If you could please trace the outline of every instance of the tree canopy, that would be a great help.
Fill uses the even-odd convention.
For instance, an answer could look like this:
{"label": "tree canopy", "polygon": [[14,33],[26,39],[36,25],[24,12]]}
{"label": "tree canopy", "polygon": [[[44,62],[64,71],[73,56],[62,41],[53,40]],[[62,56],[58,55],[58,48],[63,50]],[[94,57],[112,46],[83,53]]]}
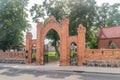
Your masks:
{"label": "tree canopy", "polygon": [[26,31],[29,27],[28,21],[26,19],[27,16],[26,11],[27,10],[26,7],[28,3],[28,0],[0,0],[0,35],[1,33],[0,40],[0,49],[6,50],[8,49],[20,47],[18,46],[21,45],[23,40],[23,31]]}
{"label": "tree canopy", "polygon": [[96,20],[97,26],[100,27],[114,26],[116,26],[120,25],[120,3],[116,3],[112,5],[111,5],[108,3],[103,3],[99,8],[98,6],[97,14],[98,16]]}
{"label": "tree canopy", "polygon": [[[84,25],[85,26],[87,31],[86,36],[86,42],[88,47],[91,48],[97,48],[97,33],[98,27],[103,26],[107,26],[120,25],[120,4],[118,3],[111,5],[107,3],[104,3],[100,6],[97,5],[95,0],[45,0],[42,5],[34,4],[36,5],[32,6],[31,10],[30,10],[32,14],[36,14],[31,16],[33,16],[33,21],[35,22],[39,21],[39,18],[41,18],[45,21],[48,19],[46,18],[52,15],[55,16],[57,21],[60,22],[63,15],[70,19],[69,29],[69,35],[77,35],[77,30],[78,26],[80,23]],[[48,38],[48,40],[51,35],[47,35],[49,36]]]}

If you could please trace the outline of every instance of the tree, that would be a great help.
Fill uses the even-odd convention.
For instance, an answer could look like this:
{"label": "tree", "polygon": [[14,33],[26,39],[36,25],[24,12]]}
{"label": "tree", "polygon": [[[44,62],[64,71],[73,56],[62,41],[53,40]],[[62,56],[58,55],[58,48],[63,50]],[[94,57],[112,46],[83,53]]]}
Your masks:
{"label": "tree", "polygon": [[70,22],[69,32],[71,32],[68,34],[72,35],[76,35],[77,34],[77,30],[78,26],[80,23],[84,25],[86,28],[86,41],[88,47],[89,45],[89,48],[94,48],[98,45],[94,45],[97,44],[96,31],[95,31],[96,29],[95,24],[94,24],[96,16],[97,16],[96,9],[97,8],[95,0],[68,0],[68,5],[70,8],[69,18]]}
{"label": "tree", "polygon": [[39,18],[43,18],[44,20],[45,12],[44,14],[44,10],[42,6],[43,5],[34,4],[36,5],[32,6],[30,10],[33,22],[38,22],[39,20]]}
{"label": "tree", "polygon": [[1,33],[0,40],[0,49],[4,50],[4,51],[8,49],[19,47],[19,45],[22,45],[23,37],[23,31],[26,31],[29,27],[28,21],[26,20],[27,14],[26,15],[26,10],[25,6],[26,7],[28,3],[28,0],[23,1],[25,0],[0,0],[0,35]]}
{"label": "tree", "polygon": [[[36,6],[33,6],[31,10],[32,14],[34,12],[37,14],[45,12],[44,14],[47,14],[47,16],[51,16],[51,15],[55,16],[57,21],[59,22],[61,21],[61,17],[64,15],[69,18],[70,22],[69,29],[70,35],[76,35],[77,33],[77,28],[80,23],[81,23],[86,27],[87,31],[87,35],[86,36],[87,40],[87,44],[89,41],[89,43],[91,42],[93,43],[89,44],[89,46],[92,45],[91,47],[93,46],[92,44],[96,43],[97,39],[95,42],[95,37],[93,41],[94,33],[93,35],[91,31],[94,30],[94,24],[96,13],[96,4],[95,0],[46,0],[42,3],[44,4],[39,7],[40,9],[38,13],[36,9],[39,8],[37,7],[35,10],[34,7]],[[55,37],[53,38],[55,42],[60,41],[56,39],[55,38]],[[35,16],[32,18],[37,18],[37,19],[39,18]],[[41,10],[45,10],[45,11],[42,12],[42,11]],[[48,36],[50,36],[49,34]],[[55,41],[56,40],[57,40],[57,41]]]}
{"label": "tree", "polygon": [[115,26],[120,25],[120,9],[119,11],[120,7],[120,3],[116,3],[112,5],[111,5],[108,3],[104,3],[99,7],[98,8],[98,12],[97,10],[98,16],[96,20],[96,25],[99,27],[104,27],[111,26]]}
{"label": "tree", "polygon": [[119,11],[120,7],[120,3],[116,3],[112,5],[111,4],[109,13],[110,15],[107,21],[107,25],[110,26],[116,26],[120,25],[120,9]]}

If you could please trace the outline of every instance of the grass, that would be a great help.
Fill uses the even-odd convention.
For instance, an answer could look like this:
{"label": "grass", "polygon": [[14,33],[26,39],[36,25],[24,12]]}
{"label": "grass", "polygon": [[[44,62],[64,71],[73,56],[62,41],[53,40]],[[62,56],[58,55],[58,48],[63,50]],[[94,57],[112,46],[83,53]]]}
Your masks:
{"label": "grass", "polygon": [[[49,54],[48,55],[48,60],[49,62],[54,61],[56,61],[60,59],[58,58],[60,57],[56,56],[56,52],[45,52],[45,55]],[[72,50],[71,51],[70,55],[72,56],[77,55],[77,52]],[[36,53],[33,53],[32,55],[32,59],[35,59],[36,57]]]}
{"label": "grass", "polygon": [[58,58],[60,57],[56,56],[56,52],[47,52],[44,54],[48,54],[48,60],[49,62],[54,61],[56,61],[60,59]]}
{"label": "grass", "polygon": [[47,52],[44,54],[48,54],[48,56],[56,56],[56,52]]}
{"label": "grass", "polygon": [[[56,52],[45,52],[45,55],[49,54],[48,55],[48,60],[49,62],[54,61],[56,61],[60,59],[58,58],[60,57],[56,56]],[[33,53],[32,55],[32,59],[36,58],[36,53]]]}

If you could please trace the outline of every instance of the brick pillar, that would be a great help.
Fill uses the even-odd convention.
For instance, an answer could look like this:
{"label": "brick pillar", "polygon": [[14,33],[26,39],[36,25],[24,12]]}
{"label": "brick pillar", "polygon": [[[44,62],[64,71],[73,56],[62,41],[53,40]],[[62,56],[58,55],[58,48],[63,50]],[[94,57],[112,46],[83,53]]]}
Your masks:
{"label": "brick pillar", "polygon": [[38,65],[42,64],[43,61],[40,59],[44,56],[41,56],[42,44],[41,40],[42,42],[41,37],[42,39],[41,33],[42,25],[43,27],[42,23],[38,22],[37,25],[37,37],[36,44],[37,42],[36,47],[36,64]]}
{"label": "brick pillar", "polygon": [[26,50],[28,50],[28,59],[26,59],[26,64],[31,63],[32,59],[32,34],[29,32],[27,32],[26,39]]}
{"label": "brick pillar", "polygon": [[60,64],[61,66],[65,66],[69,65],[69,62],[68,57],[69,59],[68,54],[68,42],[67,44],[68,40],[67,42],[69,32],[68,34],[68,32],[69,20],[67,18],[63,17],[62,22],[62,29],[61,34],[60,47]]}
{"label": "brick pillar", "polygon": [[86,29],[85,28],[81,23],[78,28],[78,45],[77,46],[78,50],[77,48],[78,58],[78,66],[82,66],[82,63],[84,59],[84,55],[85,47],[85,39]]}

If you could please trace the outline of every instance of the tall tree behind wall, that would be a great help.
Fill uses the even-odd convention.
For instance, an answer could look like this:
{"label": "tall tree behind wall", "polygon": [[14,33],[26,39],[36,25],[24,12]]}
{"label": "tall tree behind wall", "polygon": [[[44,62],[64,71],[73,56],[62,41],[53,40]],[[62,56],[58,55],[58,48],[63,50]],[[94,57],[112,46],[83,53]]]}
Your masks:
{"label": "tall tree behind wall", "polygon": [[[36,15],[43,13],[44,11],[44,9],[46,13],[43,14],[47,14],[47,16],[51,16],[51,15],[55,16],[56,19],[59,23],[61,19],[61,18],[63,15],[67,16],[70,20],[69,31],[70,33],[68,34],[72,35],[76,35],[77,33],[77,28],[80,23],[81,23],[86,27],[87,31],[87,42],[93,41],[92,42],[90,45],[94,44],[95,42],[96,41],[92,38],[97,36],[95,36],[90,32],[94,32],[91,30],[94,30],[93,25],[94,27],[94,22],[96,14],[96,4],[95,0],[46,0],[42,3],[44,4],[40,6],[40,9],[38,13],[38,6],[35,11],[34,7],[36,6],[33,6],[31,10],[32,14],[35,12],[36,13],[38,14]],[[38,20],[38,17],[34,16],[33,19],[34,22],[34,18],[36,20]],[[41,16],[43,15],[39,16],[39,17],[43,17]],[[53,41],[57,42],[54,40],[53,40]],[[49,34],[48,36],[50,36]],[[53,39],[55,39],[54,37]]]}
{"label": "tall tree behind wall", "polygon": [[28,21],[26,19],[27,16],[26,11],[28,9],[24,8],[27,6],[28,2],[28,0],[0,0],[0,35],[1,33],[0,40],[0,49],[6,50],[9,49],[19,47],[20,44],[21,46],[23,39],[23,31],[26,31],[29,27]]}
{"label": "tall tree behind wall", "polygon": [[99,26],[105,26],[105,25],[109,26],[115,24],[113,25],[118,25],[120,24],[120,20],[119,7],[118,9],[119,4],[114,4],[110,6],[108,5],[110,4],[105,3],[101,6],[98,6],[95,1],[96,0],[46,0],[42,3],[44,4],[39,6],[41,7],[37,7],[36,10],[33,8],[31,10],[32,13],[36,13],[36,16],[33,17],[33,21],[34,19],[38,20],[38,18],[42,18],[42,16],[45,21],[45,23],[47,23],[47,19],[45,18],[46,14],[48,17],[52,15],[56,17],[57,21],[60,22],[61,18],[61,16],[65,15],[65,16],[69,18],[70,22],[69,29],[69,34],[72,35],[76,35],[77,33],[77,28],[80,23],[84,25],[85,26],[87,31],[86,36],[86,42],[88,47],[91,48],[97,48],[97,31]]}
{"label": "tall tree behind wall", "polygon": [[120,25],[120,3],[116,3],[112,5],[111,5],[108,3],[104,3],[99,7],[98,8],[97,12],[98,16],[96,20],[96,26],[101,27],[113,26],[117,26]]}
{"label": "tall tree behind wall", "polygon": [[96,12],[96,6],[97,8],[95,0],[68,0],[68,7],[70,8],[70,12],[68,16],[69,16],[70,24],[69,31],[70,33],[68,34],[72,35],[76,35],[77,33],[77,28],[80,23],[84,25],[86,28],[86,42],[88,47],[89,45],[89,48],[94,48],[98,45],[94,45],[97,43],[96,34],[95,36],[96,32],[93,31],[97,28],[95,28],[95,24],[94,24],[97,13]]}

